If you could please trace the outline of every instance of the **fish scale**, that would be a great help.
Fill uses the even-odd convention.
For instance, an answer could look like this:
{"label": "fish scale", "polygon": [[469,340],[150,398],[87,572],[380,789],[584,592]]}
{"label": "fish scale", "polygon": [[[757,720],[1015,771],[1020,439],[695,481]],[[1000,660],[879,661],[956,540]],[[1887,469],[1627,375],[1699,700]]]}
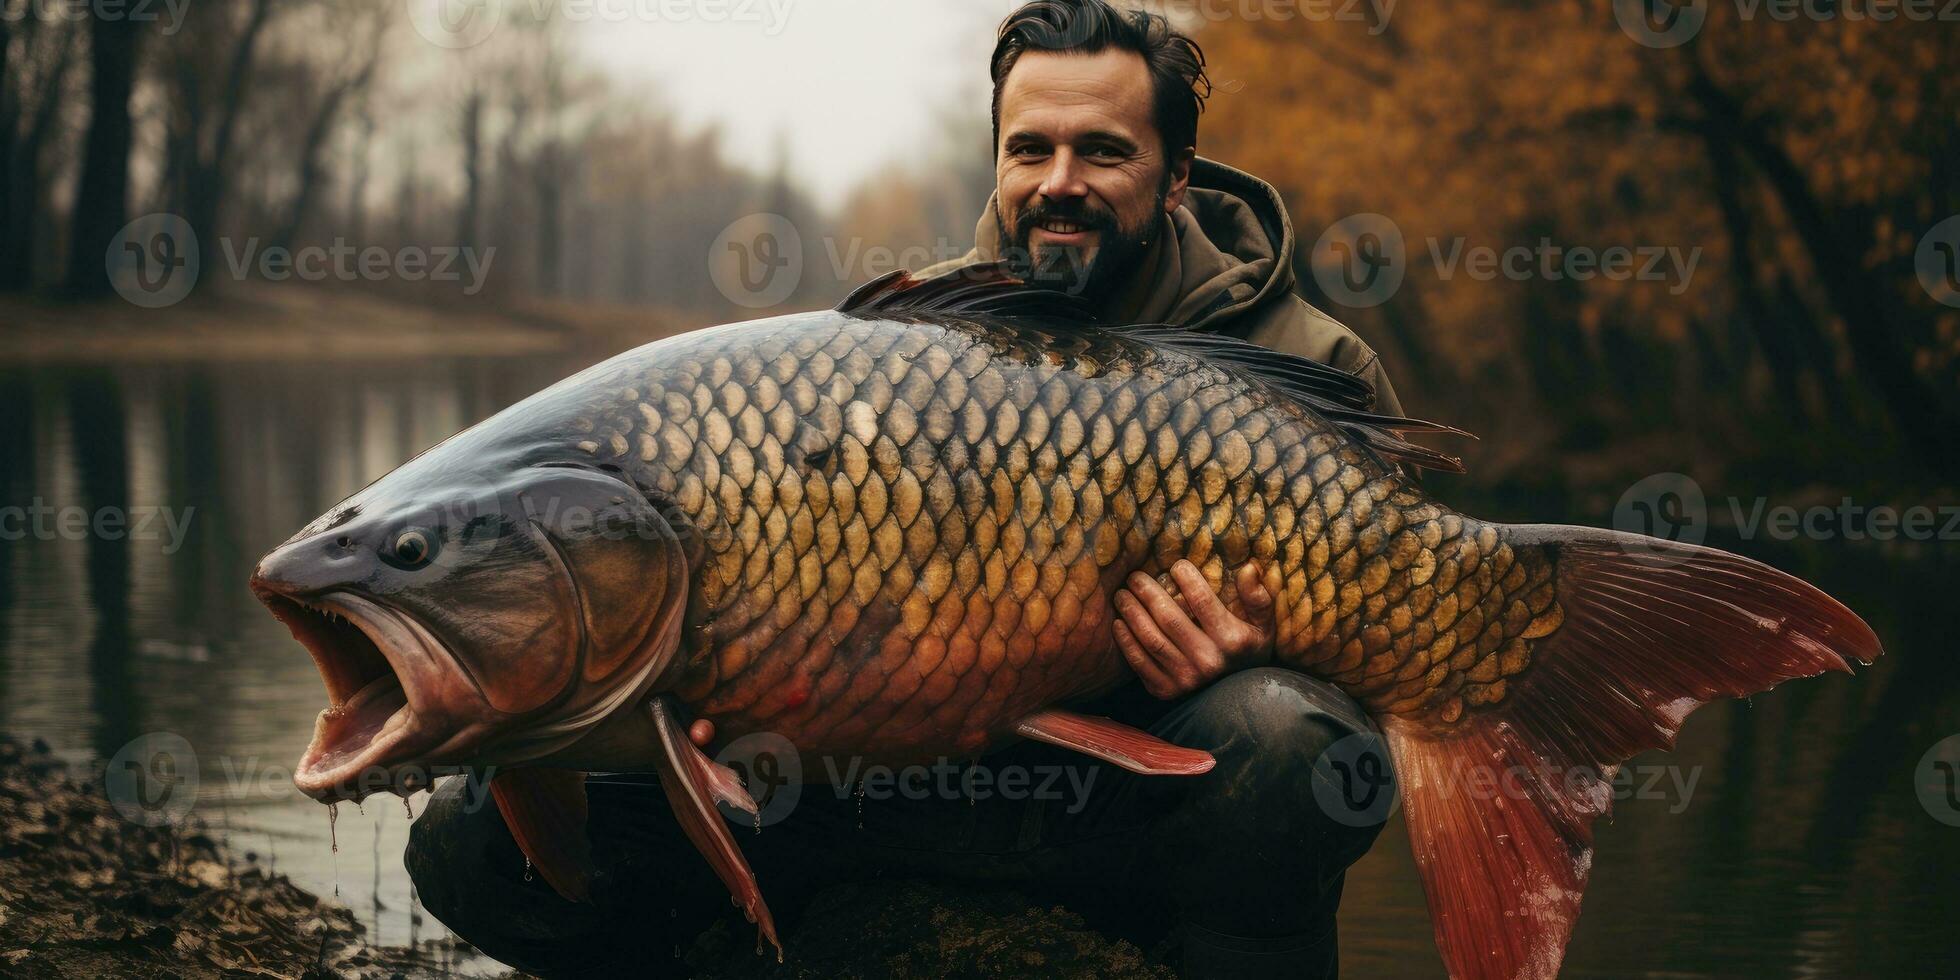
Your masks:
{"label": "fish scale", "polygon": [[1193,365],[1107,335],[1097,344],[1005,323],[918,324],[884,320],[833,320],[820,326],[792,318],[729,344],[708,336],[617,385],[613,398],[578,421],[579,449],[673,498],[708,545],[689,619],[697,658],[676,688],[680,698],[731,733],[772,730],[815,752],[890,753],[910,745],[979,751],[1038,706],[1091,693],[1125,676],[1111,637],[1111,595],[1134,569],[1163,580],[1175,560],[1190,559],[1230,605],[1238,603],[1232,572],[1253,558],[1273,566],[1280,581],[1277,660],[1337,683],[1373,710],[1455,723],[1466,709],[1502,701],[1507,679],[1530,664],[1524,640],[1550,632],[1561,619],[1548,559],[1518,559],[1492,526],[1466,520],[1421,497],[1402,473],[1347,445],[1333,426],[1215,366]]}

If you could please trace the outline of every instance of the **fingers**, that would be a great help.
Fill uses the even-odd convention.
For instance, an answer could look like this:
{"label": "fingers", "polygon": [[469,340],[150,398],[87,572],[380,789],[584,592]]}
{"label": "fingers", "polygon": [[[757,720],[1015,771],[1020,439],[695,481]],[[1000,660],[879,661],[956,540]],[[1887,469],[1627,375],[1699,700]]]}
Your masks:
{"label": "fingers", "polygon": [[1168,699],[1177,696],[1178,687],[1157,664],[1151,654],[1145,651],[1129,628],[1119,619],[1113,623],[1114,634],[1121,653],[1148,693],[1160,699]]}
{"label": "fingers", "polygon": [[1272,594],[1266,585],[1258,562],[1249,562],[1240,568],[1236,576],[1237,591],[1249,614],[1261,615],[1269,612],[1273,604]]}
{"label": "fingers", "polygon": [[1218,638],[1240,625],[1240,620],[1227,609],[1200,570],[1188,560],[1179,560],[1172,565],[1171,574],[1177,584],[1191,614],[1207,635]]}
{"label": "fingers", "polygon": [[705,747],[712,742],[715,732],[715,727],[712,722],[705,719],[697,719],[690,725],[688,730],[690,739],[696,746]]}
{"label": "fingers", "polygon": [[1249,562],[1238,571],[1236,578],[1238,594],[1245,610],[1246,620],[1259,634],[1262,645],[1275,637],[1277,631],[1275,589],[1277,576],[1270,575],[1256,562]]}
{"label": "fingers", "polygon": [[1224,673],[1224,657],[1217,644],[1198,627],[1159,584],[1147,576],[1137,575],[1131,578],[1131,589],[1119,590],[1114,599],[1122,624],[1134,646],[1126,651],[1126,660],[1134,656],[1150,665],[1138,677],[1152,681],[1159,679],[1169,688],[1167,694],[1146,684],[1146,689],[1163,698],[1190,693]]}
{"label": "fingers", "polygon": [[[1213,645],[1207,627],[1194,621],[1162,585],[1148,575],[1133,572],[1128,583],[1131,594],[1142,603],[1157,627],[1186,655],[1201,656]],[[1195,590],[1187,587],[1180,578],[1179,585],[1187,604],[1196,611],[1206,599],[1216,603],[1216,597],[1204,583],[1202,575],[1192,568],[1190,573],[1197,576],[1199,588]],[[1174,566],[1173,578],[1179,577]]]}

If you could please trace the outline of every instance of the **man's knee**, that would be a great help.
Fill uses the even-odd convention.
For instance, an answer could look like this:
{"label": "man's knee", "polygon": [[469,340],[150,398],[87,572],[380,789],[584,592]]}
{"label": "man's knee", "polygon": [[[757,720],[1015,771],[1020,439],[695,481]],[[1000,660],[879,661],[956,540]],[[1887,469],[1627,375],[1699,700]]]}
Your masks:
{"label": "man's knee", "polygon": [[484,801],[473,802],[465,777],[445,781],[430,796],[423,812],[411,824],[404,862],[422,904],[445,923],[464,917],[463,901],[467,896],[481,893],[483,882],[471,880],[491,873],[487,853],[490,833],[501,828],[500,820],[494,828],[485,822]]}
{"label": "man's knee", "polygon": [[603,938],[605,923],[593,906],[564,901],[539,880],[525,881],[524,859],[482,783],[456,777],[439,786],[411,827],[404,861],[423,906],[458,935],[503,962],[540,975],[572,975],[606,964],[612,949],[594,939]]}
{"label": "man's knee", "polygon": [[1356,734],[1378,739],[1373,725],[1361,707],[1334,686],[1289,669],[1268,667],[1239,671],[1220,680],[1200,695],[1189,720],[1191,735],[1215,745],[1221,754],[1235,755],[1260,764],[1296,768],[1297,777],[1337,743]]}
{"label": "man's knee", "polygon": [[1338,871],[1367,851],[1381,829],[1394,803],[1393,779],[1385,742],[1361,706],[1330,684],[1283,668],[1256,668],[1231,675],[1201,693],[1177,742],[1210,748],[1218,763],[1200,790],[1199,808],[1222,827],[1242,825],[1248,832],[1288,831],[1318,838],[1326,871]]}

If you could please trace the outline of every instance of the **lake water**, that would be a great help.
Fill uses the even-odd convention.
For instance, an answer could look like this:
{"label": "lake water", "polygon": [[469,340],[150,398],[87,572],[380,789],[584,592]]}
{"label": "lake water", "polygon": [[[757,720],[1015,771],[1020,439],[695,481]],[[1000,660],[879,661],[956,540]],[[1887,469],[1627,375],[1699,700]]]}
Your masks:
{"label": "lake water", "polygon": [[[256,558],[336,501],[435,441],[591,361],[592,356],[523,359],[297,364],[187,363],[168,366],[0,369],[0,506],[45,507],[44,532],[0,542],[0,731],[43,737],[74,762],[107,758],[146,733],[181,735],[197,755],[196,815],[246,855],[352,907],[382,944],[399,945],[444,934],[439,923],[415,910],[401,859],[408,818],[392,796],[341,809],[334,852],[325,811],[290,788],[286,771],[302,752],[325,692],[311,660],[244,587]],[[1865,616],[1885,640],[1889,655],[1857,678],[1834,676],[1697,713],[1675,752],[1636,759],[1615,819],[1600,826],[1592,883],[1568,960],[1568,975],[1592,977],[1865,976],[1954,975],[1960,943],[1952,918],[1960,880],[1960,828],[1939,822],[1915,785],[1914,768],[1937,741],[1960,732],[1960,660],[1953,649],[1959,545],[1835,541],[1804,546],[1717,540],[1814,580]],[[1351,976],[1440,976],[1419,885],[1399,818],[1350,878],[1342,915],[1342,956]],[[1611,515],[1519,494],[1514,487],[1471,487],[1447,496],[1481,516],[1604,524]],[[62,508],[79,517],[126,509],[132,527],[95,535],[62,523]],[[472,973],[487,964],[466,959],[437,965]]]}

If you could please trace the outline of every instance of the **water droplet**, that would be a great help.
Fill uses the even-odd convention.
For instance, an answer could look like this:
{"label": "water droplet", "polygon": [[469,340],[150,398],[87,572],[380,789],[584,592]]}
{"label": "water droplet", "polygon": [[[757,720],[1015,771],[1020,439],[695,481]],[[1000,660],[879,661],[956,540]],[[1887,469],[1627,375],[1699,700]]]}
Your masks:
{"label": "water droplet", "polygon": [[524,860],[524,869],[523,880],[530,883],[534,878],[532,862],[527,855]]}

